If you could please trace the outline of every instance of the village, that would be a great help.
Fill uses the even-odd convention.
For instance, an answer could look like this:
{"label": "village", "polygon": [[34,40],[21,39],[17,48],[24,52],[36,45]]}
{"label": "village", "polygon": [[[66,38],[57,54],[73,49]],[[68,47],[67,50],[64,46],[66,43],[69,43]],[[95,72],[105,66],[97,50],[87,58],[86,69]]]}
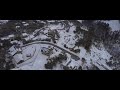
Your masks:
{"label": "village", "polygon": [[[9,49],[7,54],[6,61],[7,62],[10,60],[8,59],[12,59],[12,62],[16,68],[19,64],[20,64],[24,62],[25,62],[22,55],[22,47],[21,47],[22,45],[27,43],[30,42],[28,43],[35,41],[49,41],[47,42],[53,41],[51,42],[56,43],[56,39],[57,41],[59,37],[60,38],[59,34],[57,30],[51,30],[49,29],[47,34],[45,33],[44,32],[44,27],[43,30],[38,30],[40,31],[32,34],[33,35],[29,35],[26,33],[21,33],[23,34],[18,37],[22,38],[20,40],[22,41],[18,41],[16,38],[19,36],[16,37],[15,35],[11,35],[4,37],[1,38],[1,43],[2,41],[1,45],[2,47],[2,44],[6,41],[7,43],[8,41],[10,45],[11,44],[12,47]],[[50,57],[51,48],[44,48],[43,46],[42,51],[41,49],[42,54],[47,55],[47,53]],[[41,36],[43,37],[38,37],[41,33],[42,34]],[[31,55],[27,55],[27,57],[31,57]]]}
{"label": "village", "polygon": [[[100,35],[104,35],[104,37],[98,36],[97,32],[91,32],[88,30],[93,29],[89,24],[86,24],[87,22],[82,23],[82,21],[67,21],[63,20],[59,21],[50,20],[46,21],[41,21],[39,20],[34,22],[30,21],[29,22],[24,21],[20,23],[20,21],[15,24],[15,29],[16,33],[10,34],[0,38],[0,50],[3,52],[0,52],[0,58],[1,62],[0,65],[1,69],[16,70],[28,70],[26,69],[35,70],[92,70],[112,70],[113,66],[112,68],[107,64],[112,56],[110,53],[109,54],[102,43],[100,44],[102,45],[98,47],[96,43],[103,42],[106,46],[107,45],[105,39],[104,41],[105,35],[102,31]],[[93,23],[97,23],[92,26],[94,26],[101,25],[103,28],[100,29],[106,28],[106,33],[108,32],[106,27],[110,26],[109,25],[99,21]],[[113,33],[115,38],[109,38],[113,40],[116,39],[116,41],[119,45],[118,33],[116,33],[117,31],[113,32],[112,33],[113,36]],[[96,34],[95,39],[92,35]],[[33,26],[29,26],[33,24],[35,24]],[[94,41],[92,40],[96,41],[98,42],[92,42]],[[91,20],[90,24],[93,21]],[[110,35],[107,37],[111,37]],[[34,23],[38,22],[37,23],[37,24]],[[44,26],[41,25],[45,24],[44,25]],[[33,27],[33,29],[30,28]],[[39,28],[37,27],[40,26]]]}

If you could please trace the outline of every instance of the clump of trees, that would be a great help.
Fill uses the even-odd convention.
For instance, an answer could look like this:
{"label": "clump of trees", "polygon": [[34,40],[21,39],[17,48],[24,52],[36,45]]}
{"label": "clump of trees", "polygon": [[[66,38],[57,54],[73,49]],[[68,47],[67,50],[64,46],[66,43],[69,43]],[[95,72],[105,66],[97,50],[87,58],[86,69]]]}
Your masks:
{"label": "clump of trees", "polygon": [[[12,62],[13,61],[11,61],[7,63],[6,60],[6,55],[8,52],[8,50],[11,46],[10,42],[6,40],[2,42],[3,44],[0,48],[0,70],[7,70],[13,68],[11,66]],[[10,59],[10,58],[9,57],[9,59]]]}
{"label": "clump of trees", "polygon": [[[84,48],[88,51],[89,51],[91,46],[93,42],[105,42],[107,39],[109,35],[110,30],[111,30],[109,26],[109,24],[104,23],[104,22],[92,20],[83,20],[83,23],[82,21],[83,26],[87,27],[88,31],[82,30],[81,27],[78,26],[74,32],[74,33],[78,34],[82,33],[84,37],[82,38],[84,39],[78,39],[75,45],[79,47],[80,46],[86,47]],[[116,37],[118,36],[117,34]]]}
{"label": "clump of trees", "polygon": [[0,70],[4,70],[6,68],[4,67],[5,61],[5,56],[6,52],[5,48],[1,48],[0,46]]}
{"label": "clump of trees", "polygon": [[64,53],[60,53],[59,55],[51,58],[47,59],[49,61],[45,64],[45,68],[48,69],[53,69],[54,65],[55,67],[57,63],[61,63],[65,60],[67,60],[67,55]]}
{"label": "clump of trees", "polygon": [[87,31],[84,35],[83,41],[83,45],[87,51],[89,51],[91,46],[93,42],[94,34],[94,28],[92,27],[90,27],[88,33]]}
{"label": "clump of trees", "polygon": [[51,31],[53,30],[49,30],[48,35],[49,39],[50,37],[52,41],[54,43],[56,43],[57,40],[59,40],[60,36],[57,30],[55,29],[56,30]]}
{"label": "clump of trees", "polygon": [[14,26],[13,22],[9,21],[7,23],[0,26],[0,35],[1,37],[9,35],[15,33],[16,31],[15,24]]}
{"label": "clump of trees", "polygon": [[74,44],[79,47],[80,46],[86,47],[84,48],[89,51],[90,48],[92,44],[94,36],[94,28],[90,27],[92,28],[89,28],[89,31],[85,31],[84,36],[84,38],[82,39],[78,39],[76,43]]}
{"label": "clump of trees", "polygon": [[80,33],[84,34],[86,31],[85,30],[80,27],[82,26],[76,26],[76,30],[73,32],[76,34],[80,34]]}
{"label": "clump of trees", "polygon": [[[0,35],[1,37],[6,36],[11,34],[15,34],[18,33],[18,28],[15,27],[17,26],[21,26],[19,28],[22,33],[23,31],[27,30],[25,31],[31,33],[35,30],[41,28],[44,26],[44,23],[38,22],[35,20],[10,20],[5,24],[0,25]],[[24,26],[22,22],[25,22],[29,24],[28,26]]]}
{"label": "clump of trees", "polygon": [[91,28],[94,24],[96,20],[83,20],[82,23],[82,25],[88,28],[88,30],[90,26]]}
{"label": "clump of trees", "polygon": [[106,39],[107,37],[108,39],[108,35],[110,31],[110,29],[109,24],[107,24],[103,22],[98,21],[94,26],[95,28],[95,33],[94,31],[95,35],[94,39],[98,41],[103,41],[103,43]]}

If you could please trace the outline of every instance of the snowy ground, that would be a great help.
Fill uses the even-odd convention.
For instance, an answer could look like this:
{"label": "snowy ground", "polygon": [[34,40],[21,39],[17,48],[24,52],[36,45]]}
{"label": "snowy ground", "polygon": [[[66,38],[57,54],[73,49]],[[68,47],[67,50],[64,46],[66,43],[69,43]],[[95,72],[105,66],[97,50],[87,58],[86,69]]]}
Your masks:
{"label": "snowy ground", "polygon": [[[44,69],[44,64],[48,62],[46,60],[47,56],[43,55],[41,52],[41,45],[37,44],[33,44],[35,45],[31,45],[22,49],[25,49],[23,50],[23,54],[22,54],[25,60],[26,60],[28,61],[17,66],[20,68],[14,68],[16,69],[29,70],[44,70],[45,68]],[[33,55],[33,57],[29,59],[29,58],[25,56],[27,55],[31,55],[29,54]],[[36,48],[36,52],[35,50]]]}
{"label": "snowy ground", "polygon": [[113,31],[120,30],[120,25],[119,20],[112,20],[108,21],[102,21],[109,24],[112,30]]}
{"label": "snowy ground", "polygon": [[3,24],[8,22],[8,20],[0,20],[0,24],[1,22]]}

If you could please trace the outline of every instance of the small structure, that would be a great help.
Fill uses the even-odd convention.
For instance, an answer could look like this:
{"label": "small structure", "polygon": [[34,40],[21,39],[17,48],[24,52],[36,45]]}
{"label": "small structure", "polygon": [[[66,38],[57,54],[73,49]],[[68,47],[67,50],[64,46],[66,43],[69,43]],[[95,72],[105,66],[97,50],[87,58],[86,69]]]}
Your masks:
{"label": "small structure", "polygon": [[49,56],[50,55],[52,50],[50,48],[42,47],[41,51],[42,53],[43,54]]}
{"label": "small structure", "polygon": [[14,35],[8,35],[10,36],[2,37],[1,40],[8,40],[13,41],[14,39]]}
{"label": "small structure", "polygon": [[70,58],[69,57],[69,61],[68,59],[67,62],[63,65],[62,66],[64,70],[78,70],[80,66],[80,62],[74,60]]}
{"label": "small structure", "polygon": [[26,24],[26,22],[22,22],[22,24]]}
{"label": "small structure", "polygon": [[26,23],[22,25],[27,26],[30,24]]}
{"label": "small structure", "polygon": [[29,54],[26,54],[26,57],[31,57],[33,55]]}
{"label": "small structure", "polygon": [[20,26],[16,26],[16,28],[20,28]]}

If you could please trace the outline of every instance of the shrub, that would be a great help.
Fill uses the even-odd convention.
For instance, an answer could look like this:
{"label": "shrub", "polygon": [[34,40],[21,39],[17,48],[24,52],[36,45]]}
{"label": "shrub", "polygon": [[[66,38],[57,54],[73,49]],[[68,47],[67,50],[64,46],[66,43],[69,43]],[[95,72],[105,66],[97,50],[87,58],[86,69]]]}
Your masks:
{"label": "shrub", "polygon": [[52,69],[53,67],[54,66],[50,63],[46,63],[48,64],[45,64],[45,68],[48,69]]}

